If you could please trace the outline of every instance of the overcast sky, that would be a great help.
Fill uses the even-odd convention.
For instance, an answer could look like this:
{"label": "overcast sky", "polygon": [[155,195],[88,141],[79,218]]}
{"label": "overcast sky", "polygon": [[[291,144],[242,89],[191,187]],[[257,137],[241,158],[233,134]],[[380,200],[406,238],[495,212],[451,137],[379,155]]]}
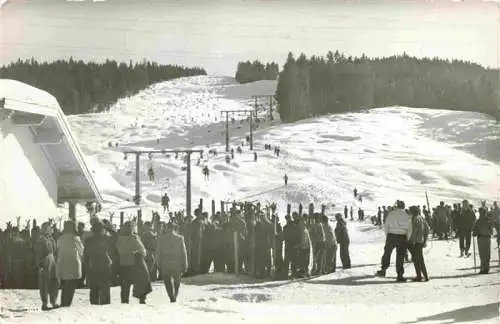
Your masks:
{"label": "overcast sky", "polygon": [[99,60],[107,58],[126,61],[147,59],[165,63],[204,66],[209,73],[233,75],[237,61],[249,59],[274,60],[282,64],[288,52],[325,55],[328,50],[338,49],[351,55],[387,56],[404,52],[416,56],[434,56],[470,60],[486,66],[499,67],[500,19],[498,5],[492,2],[472,1],[457,2],[447,1],[331,1],[324,0],[246,1],[172,0],[168,1],[108,0],[101,2],[67,2],[56,0],[11,0],[0,11],[0,64],[31,56],[44,60],[70,57]]}

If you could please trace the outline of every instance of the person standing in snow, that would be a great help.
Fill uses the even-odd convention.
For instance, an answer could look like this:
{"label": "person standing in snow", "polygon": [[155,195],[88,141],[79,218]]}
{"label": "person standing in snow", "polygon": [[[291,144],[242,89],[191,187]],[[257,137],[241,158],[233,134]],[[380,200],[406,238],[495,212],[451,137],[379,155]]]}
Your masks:
{"label": "person standing in snow", "polygon": [[145,255],[140,251],[136,251],[134,254],[133,287],[133,291],[132,293],[134,297],[139,299],[140,304],[146,304],[146,297],[152,290],[149,271],[148,267],[145,261]]}
{"label": "person standing in snow", "polygon": [[412,255],[412,259],[415,267],[416,277],[411,281],[429,281],[426,267],[423,255],[423,249],[426,245],[427,239],[429,232],[429,227],[427,223],[423,217],[419,213],[419,209],[415,206],[410,207],[410,211],[412,218],[412,230],[409,236],[408,243],[409,241],[409,249]]}
{"label": "person standing in snow", "polygon": [[57,242],[57,256],[56,260],[58,275],[58,277],[61,281],[61,286],[62,290],[61,295],[61,307],[67,307],[71,306],[75,291],[82,276],[82,263],[84,248],[82,242],[77,234],[75,222],[65,220],[64,225],[63,233],[59,238]]}
{"label": "person standing in snow", "polygon": [[489,273],[491,253],[491,236],[493,232],[493,226],[489,220],[486,212],[481,212],[479,219],[475,223],[473,227],[473,236],[477,237],[478,248],[479,252],[480,262],[480,270],[479,274],[487,274]]}
{"label": "person standing in snow", "polygon": [[139,236],[134,232],[132,223],[129,221],[124,223],[117,240],[116,246],[118,251],[120,264],[120,268],[119,272],[121,289],[121,302],[128,304],[130,295],[130,289],[134,281],[134,275],[135,255],[136,252],[140,252],[144,256],[146,255],[146,251]]}
{"label": "person standing in snow", "polygon": [[497,248],[499,248],[500,246],[500,209],[496,201],[493,204],[492,213],[493,217],[493,221],[495,226],[497,237]]}
{"label": "person standing in snow", "polygon": [[350,209],[350,220],[353,221],[354,220],[353,217],[353,206],[351,206]]}
{"label": "person standing in snow", "polygon": [[474,212],[470,206],[467,200],[463,200],[463,205],[460,216],[458,216],[456,227],[458,232],[460,252],[460,256],[470,256],[469,252],[471,244],[471,235],[474,224],[476,220],[476,217]]}
{"label": "person standing in snow", "polygon": [[347,219],[348,217],[348,209],[347,205],[345,205],[344,210],[344,218]]}
{"label": "person standing in snow", "polygon": [[257,159],[258,157],[256,152],[254,152],[254,162],[257,162]]}
{"label": "person standing in snow", "polygon": [[110,304],[110,288],[113,271],[113,267],[111,242],[105,234],[103,224],[97,219],[93,219],[91,223],[92,234],[86,241],[84,249],[84,262],[85,272],[87,275],[87,283],[90,289],[90,305],[103,305]]}
{"label": "person standing in snow", "polygon": [[57,308],[60,307],[56,304],[59,287],[59,280],[57,276],[57,271],[55,259],[56,248],[56,244],[52,236],[53,234],[52,225],[48,222],[46,222],[41,225],[40,235],[34,246],[34,252],[36,264],[38,272],[38,286],[39,288],[43,311],[49,310],[48,305],[48,298],[53,308]]}
{"label": "person standing in snow", "polygon": [[176,302],[178,296],[182,274],[186,272],[188,267],[187,252],[183,236],[176,233],[173,223],[168,223],[166,227],[166,232],[161,235],[158,241],[156,250],[158,263],[161,277],[164,281],[165,287],[172,303]]}
{"label": "person standing in snow", "polygon": [[333,230],[331,226],[328,221],[328,217],[326,215],[322,215],[322,219],[323,227],[325,235],[325,244],[326,248],[324,268],[325,272],[328,274],[336,271],[336,263],[337,243],[335,235]]}
{"label": "person standing in snow", "polygon": [[345,221],[340,213],[335,214],[335,218],[337,222],[335,230],[335,234],[337,242],[339,246],[340,254],[340,258],[342,263],[343,269],[347,269],[351,268],[351,261],[349,253],[349,247],[350,241],[347,226]]}
{"label": "person standing in snow", "polygon": [[286,187],[288,182],[288,177],[286,173],[284,176],[284,181]]}
{"label": "person standing in snow", "polygon": [[353,193],[354,198],[357,198],[357,192],[358,194],[357,188],[354,188]]}
{"label": "person standing in snow", "polygon": [[389,268],[392,251],[396,248],[396,262],[397,282],[404,282],[407,280],[403,277],[404,273],[404,262],[407,249],[407,236],[412,232],[410,216],[405,211],[405,206],[404,202],[398,200],[396,204],[396,208],[388,214],[384,227],[386,235],[386,239],[383,256],[381,262],[381,269],[375,274],[381,277],[385,277],[388,266]]}

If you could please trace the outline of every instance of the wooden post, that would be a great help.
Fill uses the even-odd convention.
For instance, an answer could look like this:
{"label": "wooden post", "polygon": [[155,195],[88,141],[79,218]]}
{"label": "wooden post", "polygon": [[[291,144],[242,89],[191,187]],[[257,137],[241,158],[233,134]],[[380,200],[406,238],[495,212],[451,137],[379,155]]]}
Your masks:
{"label": "wooden post", "polygon": [[187,171],[186,190],[186,217],[191,217],[191,167],[191,154],[187,152]]}
{"label": "wooden post", "polygon": [[216,212],[215,207],[215,200],[212,200],[211,207],[212,217],[215,216]]}
{"label": "wooden post", "polygon": [[122,210],[120,213],[120,229],[123,225],[124,221],[124,213]]}
{"label": "wooden post", "polygon": [[249,224],[250,244],[250,272],[252,276],[255,276],[255,250],[256,242],[255,231],[256,223],[255,214],[253,210],[250,210],[249,213],[250,213],[251,223]]}
{"label": "wooden post", "polygon": [[140,154],[138,153],[135,154],[136,159],[135,174],[135,194],[134,201],[136,205],[140,205],[141,198],[140,193]]}
{"label": "wooden post", "polygon": [[137,229],[138,233],[136,234],[140,234],[142,231],[142,211],[140,208],[137,212]]}
{"label": "wooden post", "polygon": [[234,260],[235,274],[238,275],[239,273],[239,260],[238,241],[238,234],[235,230],[233,233],[234,251]]}
{"label": "wooden post", "polygon": [[201,213],[203,213],[203,198],[200,198],[199,206],[200,212]]}
{"label": "wooden post", "polygon": [[287,204],[287,216],[291,216],[291,204]]}

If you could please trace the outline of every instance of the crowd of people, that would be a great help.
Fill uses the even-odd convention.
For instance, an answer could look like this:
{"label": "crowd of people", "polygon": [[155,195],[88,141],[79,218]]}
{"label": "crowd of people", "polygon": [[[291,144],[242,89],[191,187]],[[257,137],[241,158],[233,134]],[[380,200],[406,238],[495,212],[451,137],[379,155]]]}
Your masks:
{"label": "crowd of people", "polygon": [[[105,219],[91,218],[91,231],[85,231],[85,224],[66,221],[61,232],[53,221],[44,222],[39,228],[34,220],[30,230],[29,222],[24,229],[9,225],[5,231],[0,231],[0,284],[2,288],[39,288],[43,310],[71,305],[75,289],[86,287],[90,290],[90,304],[110,304],[110,286],[120,286],[121,303],[129,303],[130,293],[142,303],[146,303],[147,295],[152,291],[151,282],[162,279],[171,302],[176,302],[182,276],[193,276],[213,272],[244,273],[259,278],[290,279],[333,273],[337,268],[337,252],[343,269],[351,268],[349,248],[350,240],[346,222],[347,214],[336,213],[334,229],[324,212],[314,212],[314,206],[310,206],[308,213],[303,213],[301,207],[292,213],[289,207],[283,226],[278,218],[275,205],[263,207],[259,203],[245,202],[232,204],[228,211],[215,212],[211,217],[199,207],[194,212],[194,217],[187,217],[181,212],[169,213],[169,219],[162,222],[158,213],[153,213],[152,220],[143,222],[141,215],[131,221],[123,222],[118,229]],[[426,208],[415,206],[406,209],[404,202],[399,201],[393,206],[379,209],[377,216],[372,217],[373,224],[383,226],[387,237],[380,269],[375,275],[385,276],[393,249],[397,250],[396,262],[397,282],[405,281],[403,263],[409,250],[417,273],[413,281],[429,281],[422,250],[426,245],[429,233],[433,233],[438,237],[449,238],[453,232],[459,240],[461,255],[469,255],[471,235],[477,236],[481,273],[486,275],[489,271],[491,240],[494,226],[498,234],[499,212],[497,204],[490,208],[483,204],[479,210],[479,219],[468,202],[463,200],[462,206],[451,209],[442,203],[429,215]],[[448,226],[442,227],[442,214],[446,216]],[[61,289],[61,302],[57,303],[58,290]]]}

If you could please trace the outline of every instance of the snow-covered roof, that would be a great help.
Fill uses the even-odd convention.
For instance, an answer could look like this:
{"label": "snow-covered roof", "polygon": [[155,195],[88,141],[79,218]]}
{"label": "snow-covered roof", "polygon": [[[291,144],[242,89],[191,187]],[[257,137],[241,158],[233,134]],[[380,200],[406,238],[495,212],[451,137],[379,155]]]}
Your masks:
{"label": "snow-covered roof", "polygon": [[64,114],[55,97],[47,92],[16,80],[0,79],[0,99],[5,98],[4,108],[0,108],[0,119],[9,117],[13,124],[31,128],[34,142],[39,144],[42,150],[51,164],[58,177],[58,202],[75,201],[94,201],[102,202],[102,198],[81,153],[79,146],[75,139]]}

